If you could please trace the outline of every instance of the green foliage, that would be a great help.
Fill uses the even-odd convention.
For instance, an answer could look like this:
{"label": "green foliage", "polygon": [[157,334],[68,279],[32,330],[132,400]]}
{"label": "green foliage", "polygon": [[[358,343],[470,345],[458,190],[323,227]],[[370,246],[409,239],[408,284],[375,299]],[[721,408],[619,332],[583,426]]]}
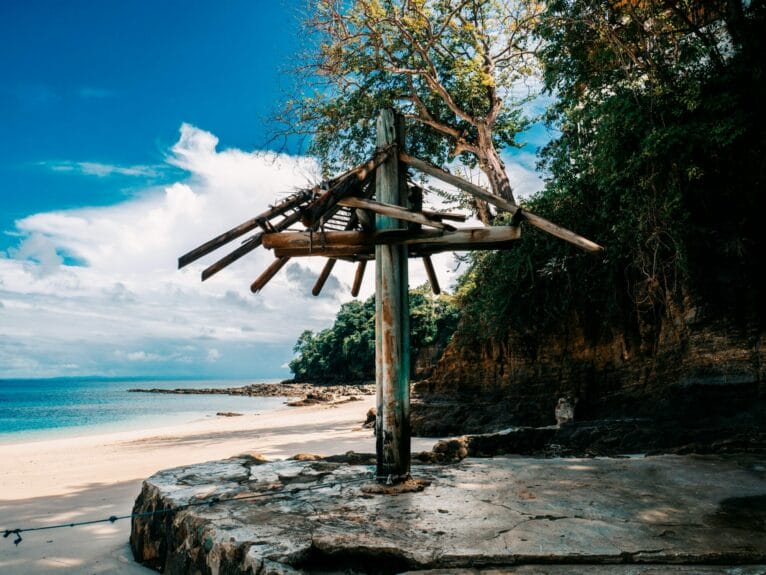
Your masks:
{"label": "green foliage", "polygon": [[375,120],[381,108],[395,108],[407,121],[407,146],[409,153],[441,165],[455,158],[472,167],[477,166],[488,175],[494,194],[510,195],[506,174],[499,169],[498,149],[516,145],[515,136],[528,125],[521,108],[527,99],[520,87],[533,74],[536,37],[531,33],[543,4],[532,0],[466,2],[462,0],[359,0],[349,3],[332,0],[313,0],[306,31],[314,46],[302,59],[295,96],[288,101],[277,118],[288,133],[310,135],[309,151],[322,159],[328,176],[370,157],[375,145]]}
{"label": "green foliage", "polygon": [[[374,296],[362,302],[356,300],[343,304],[332,327],[316,333],[304,330],[294,347],[295,358],[288,364],[297,381],[325,382],[342,381],[366,381],[375,379],[375,301]],[[432,345],[443,347],[450,339],[457,325],[459,312],[449,295],[431,296],[426,285],[410,291],[410,335],[411,354],[414,359],[422,348]]]}
{"label": "green foliage", "polygon": [[647,340],[658,333],[653,328],[671,303],[683,299],[690,285],[711,306],[750,313],[763,308],[751,286],[762,285],[757,267],[764,233],[757,221],[763,188],[766,135],[763,106],[766,84],[761,56],[764,25],[763,2],[749,4],[738,23],[728,21],[729,14],[695,2],[624,2],[605,4],[588,0],[550,2],[539,33],[547,40],[542,54],[547,84],[559,96],[548,117],[561,135],[544,150],[542,164],[549,174],[546,188],[526,204],[530,210],[595,240],[608,248],[602,261],[526,227],[521,241],[512,251],[473,255],[471,269],[462,279],[457,294],[466,314],[465,329],[478,335],[507,333],[508,328],[533,340],[550,329],[564,329],[563,323],[578,317],[594,339],[617,324]]}

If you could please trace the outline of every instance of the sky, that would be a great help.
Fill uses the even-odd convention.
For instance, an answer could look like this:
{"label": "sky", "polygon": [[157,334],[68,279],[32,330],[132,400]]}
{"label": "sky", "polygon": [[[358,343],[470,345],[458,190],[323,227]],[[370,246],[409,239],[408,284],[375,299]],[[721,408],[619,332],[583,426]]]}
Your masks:
{"label": "sky", "polygon": [[[176,257],[261,211],[280,197],[319,179],[316,160],[301,155],[296,145],[280,151],[270,139],[269,115],[288,95],[291,83],[287,69],[300,48],[300,1],[233,0],[217,3],[190,0],[154,2],[37,1],[0,3],[0,371],[0,378],[79,376],[120,376],[230,378],[287,378],[293,344],[302,330],[328,328],[341,303],[348,301],[354,266],[340,263],[319,299],[309,293],[323,262],[307,258],[292,261],[258,296],[248,292],[251,281],[272,261],[272,254],[260,249],[202,284],[199,271],[223,254],[219,252],[179,271]],[[539,124],[525,135],[526,147],[504,155],[511,180],[522,196],[539,189],[542,183],[534,170],[536,148],[551,136]],[[447,253],[437,259],[442,286],[449,286],[456,276],[454,260]],[[425,282],[425,275],[419,266],[411,265],[411,286]],[[367,274],[361,298],[373,293],[371,274]]]}

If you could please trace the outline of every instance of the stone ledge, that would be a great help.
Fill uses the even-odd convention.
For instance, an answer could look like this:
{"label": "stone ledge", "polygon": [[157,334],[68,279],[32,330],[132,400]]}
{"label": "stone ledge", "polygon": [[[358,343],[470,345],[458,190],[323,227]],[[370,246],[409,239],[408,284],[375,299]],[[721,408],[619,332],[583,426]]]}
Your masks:
{"label": "stone ledge", "polygon": [[536,565],[560,566],[544,572],[561,573],[563,565],[610,565],[625,574],[712,572],[682,570],[683,565],[752,565],[766,562],[766,459],[743,456],[668,456],[621,459],[544,459],[522,458],[467,459],[454,466],[423,465],[415,468],[416,477],[432,482],[423,492],[386,495],[363,493],[371,467],[324,461],[282,461],[263,464],[258,458],[243,457],[162,471],[145,481],[133,512],[180,507],[214,498],[234,500],[182,509],[171,514],[133,519],[131,543],[135,559],[164,573],[240,574],[297,573],[310,571],[390,573],[429,569],[447,573],[474,573],[476,569],[534,574]]}

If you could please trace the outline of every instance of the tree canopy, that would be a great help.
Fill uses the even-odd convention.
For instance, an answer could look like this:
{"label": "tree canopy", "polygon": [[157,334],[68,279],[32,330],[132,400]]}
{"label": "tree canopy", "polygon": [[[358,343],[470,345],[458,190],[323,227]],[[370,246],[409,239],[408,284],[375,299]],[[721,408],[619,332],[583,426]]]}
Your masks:
{"label": "tree canopy", "polygon": [[[316,333],[307,330],[302,333],[294,347],[295,358],[288,364],[297,381],[325,382],[344,381],[367,381],[375,379],[375,300],[373,295],[363,302],[356,300],[343,304],[332,327]],[[410,291],[410,341],[413,360],[421,349],[433,345],[443,348],[452,335],[457,325],[459,314],[450,295],[430,296],[427,285]]]}
{"label": "tree canopy", "polygon": [[280,117],[291,131],[311,135],[310,150],[324,159],[327,169],[337,169],[363,160],[371,154],[376,113],[382,107],[395,107],[408,120],[408,145],[411,154],[442,164],[455,156],[470,166],[477,166],[486,174],[493,192],[513,201],[513,193],[498,151],[505,146],[516,146],[516,135],[527,125],[520,105],[526,98],[523,84],[533,73],[538,39],[532,32],[544,4],[533,0],[363,0],[348,3],[338,0],[315,0],[306,25],[314,42],[303,58],[300,79],[300,94],[289,100]]}
{"label": "tree canopy", "polygon": [[754,300],[752,285],[762,285],[757,267],[764,234],[756,216],[763,192],[766,127],[763,104],[766,88],[762,55],[766,13],[763,2],[691,2],[672,0],[597,2],[590,0],[557,0],[549,3],[538,30],[545,43],[541,55],[547,85],[557,96],[548,119],[561,133],[542,153],[548,176],[546,188],[529,202],[529,208],[565,226],[571,226],[608,247],[604,261],[574,252],[567,246],[540,237],[531,230],[512,252],[476,255],[471,272],[463,278],[461,289],[468,326],[540,334],[574,315],[589,325],[595,338],[617,323],[650,344],[663,315],[691,294],[704,297],[709,314],[718,306],[731,312],[763,309],[763,304]]}

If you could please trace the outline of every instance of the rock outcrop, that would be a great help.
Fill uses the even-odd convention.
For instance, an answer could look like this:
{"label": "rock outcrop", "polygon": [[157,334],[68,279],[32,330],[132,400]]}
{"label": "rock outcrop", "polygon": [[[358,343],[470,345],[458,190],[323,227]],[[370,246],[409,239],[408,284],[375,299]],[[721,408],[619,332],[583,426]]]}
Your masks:
{"label": "rock outcrop", "polygon": [[415,385],[417,401],[413,402],[412,429],[417,435],[430,436],[486,432],[511,426],[548,426],[556,423],[556,405],[562,397],[574,408],[574,421],[607,419],[673,422],[680,428],[689,425],[720,429],[727,437],[726,429],[761,427],[766,418],[766,403],[764,331],[757,318],[721,319],[721,314],[709,317],[704,306],[694,306],[688,297],[681,306],[667,305],[664,315],[652,326],[635,332],[624,326],[601,326],[597,333],[586,330],[583,318],[568,317],[555,332],[528,334],[513,333],[501,339],[485,338],[459,330],[444,353],[432,377]]}
{"label": "rock outcrop", "polygon": [[397,573],[410,570],[439,569],[438,573],[491,568],[507,573],[521,565],[567,565],[566,573],[588,573],[602,565],[652,565],[657,573],[689,573],[676,567],[688,563],[707,574],[700,564],[715,564],[721,573],[733,572],[726,564],[751,565],[766,562],[766,460],[740,455],[735,458],[674,456],[621,459],[540,459],[518,458],[466,459],[454,466],[420,465],[414,471],[424,490],[393,495],[370,491],[370,467],[323,460],[263,462],[261,458],[245,456],[162,471],[147,479],[135,504],[130,543],[136,560],[167,575],[252,575],[309,573]]}

